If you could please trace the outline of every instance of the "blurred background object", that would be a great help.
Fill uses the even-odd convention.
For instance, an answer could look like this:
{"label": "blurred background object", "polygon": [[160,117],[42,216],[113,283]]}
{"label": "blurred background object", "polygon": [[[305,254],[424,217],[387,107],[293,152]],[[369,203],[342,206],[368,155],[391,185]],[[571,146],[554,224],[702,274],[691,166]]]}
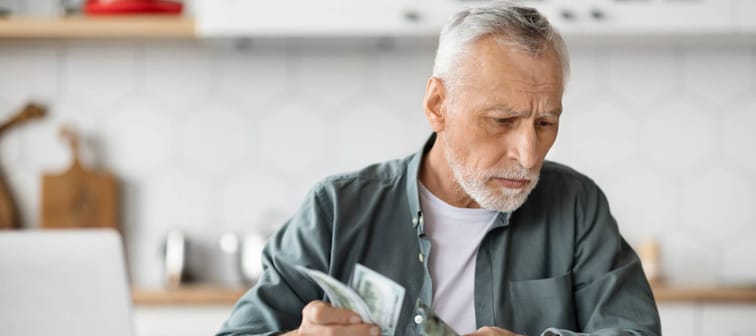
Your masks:
{"label": "blurred background object", "polygon": [[638,253],[639,257],[641,260],[642,266],[649,281],[652,285],[658,285],[662,284],[663,278],[662,264],[660,258],[659,244],[654,238],[645,238],[639,246]]}
{"label": "blurred background object", "polygon": [[183,3],[179,1],[157,0],[88,0],[84,5],[84,12],[89,15],[124,15],[165,14],[180,15],[183,9]]}
{"label": "blurred background object", "polygon": [[60,131],[61,137],[69,144],[72,160],[68,169],[60,173],[47,173],[42,176],[41,209],[40,228],[107,228],[118,229],[118,209],[119,205],[117,179],[109,173],[101,170],[93,170],[83,167],[80,158],[80,143],[78,135],[69,127],[64,126]]}
{"label": "blurred background object", "polygon": [[165,248],[165,269],[166,287],[170,289],[175,289],[180,287],[183,283],[185,274],[186,252],[186,240],[182,232],[178,230],[173,230],[168,233],[166,237]]}
{"label": "blurred background object", "polygon": [[64,14],[69,16],[73,15],[81,14],[83,5],[87,0],[60,0],[60,6],[62,9]]}
{"label": "blurred background object", "polygon": [[[21,227],[17,206],[10,187],[6,181],[5,175],[0,168],[0,229],[11,229]],[[0,141],[9,130],[31,120],[43,117],[45,113],[45,108],[40,105],[33,103],[29,103],[20,111],[4,122],[0,123]]]}

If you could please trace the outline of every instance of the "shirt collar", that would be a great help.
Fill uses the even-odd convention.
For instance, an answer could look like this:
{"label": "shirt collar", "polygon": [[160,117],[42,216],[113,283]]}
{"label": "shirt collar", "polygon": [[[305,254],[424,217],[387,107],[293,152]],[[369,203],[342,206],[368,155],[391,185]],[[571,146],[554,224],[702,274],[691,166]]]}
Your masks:
{"label": "shirt collar", "polygon": [[[406,191],[409,207],[411,219],[411,224],[417,229],[418,235],[424,235],[423,221],[424,223],[419,197],[419,171],[423,159],[433,146],[438,135],[434,131],[426,141],[422,149],[411,157],[408,165]],[[499,227],[508,226],[511,215],[511,212],[499,212],[495,221],[489,230]]]}

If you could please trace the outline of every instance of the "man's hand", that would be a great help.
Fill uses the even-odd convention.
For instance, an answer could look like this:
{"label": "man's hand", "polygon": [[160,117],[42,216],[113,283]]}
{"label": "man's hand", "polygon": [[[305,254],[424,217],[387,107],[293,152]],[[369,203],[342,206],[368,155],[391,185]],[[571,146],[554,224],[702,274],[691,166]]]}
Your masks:
{"label": "man's hand", "polygon": [[325,335],[336,336],[340,335],[371,336],[376,336],[380,335],[380,330],[376,325],[362,323],[362,321],[358,314],[348,310],[335,308],[325,302],[319,301],[312,301],[302,309],[302,322],[300,326],[297,330],[286,334],[287,335]]}
{"label": "man's hand", "polygon": [[482,327],[475,332],[464,336],[523,336],[506,330],[494,327]]}

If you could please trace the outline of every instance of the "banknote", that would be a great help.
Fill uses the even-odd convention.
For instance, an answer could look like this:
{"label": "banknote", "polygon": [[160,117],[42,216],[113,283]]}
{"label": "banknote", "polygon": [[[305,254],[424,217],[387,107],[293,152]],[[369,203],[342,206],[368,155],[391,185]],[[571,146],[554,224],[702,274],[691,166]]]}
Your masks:
{"label": "banknote", "polygon": [[337,280],[322,272],[297,265],[296,269],[304,274],[308,276],[322,288],[328,297],[334,307],[346,309],[350,310],[358,314],[365,323],[377,324],[370,314],[370,310],[367,305],[355,290],[343,284]]}
{"label": "banknote", "polygon": [[461,336],[449,326],[439,317],[435,313],[432,309],[418,300],[416,305],[414,317],[418,335],[421,336]]}
{"label": "banknote", "polygon": [[382,336],[395,336],[398,322],[405,294],[405,288],[395,282],[389,278],[361,264],[356,264],[349,287],[325,273],[300,266],[296,266],[297,270],[308,276],[322,288],[333,306],[350,310],[360,315],[364,322],[378,325],[381,329]]}
{"label": "banknote", "polygon": [[350,285],[362,297],[377,325],[381,327],[382,336],[393,336],[397,328],[397,322],[399,318],[405,294],[405,288],[387,277],[361,264],[356,264]]}

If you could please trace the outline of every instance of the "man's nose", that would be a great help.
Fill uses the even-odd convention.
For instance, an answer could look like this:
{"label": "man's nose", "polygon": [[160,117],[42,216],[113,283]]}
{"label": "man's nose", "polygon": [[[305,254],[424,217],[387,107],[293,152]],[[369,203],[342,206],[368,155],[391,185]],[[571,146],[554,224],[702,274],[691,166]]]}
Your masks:
{"label": "man's nose", "polygon": [[523,168],[530,169],[534,168],[537,162],[537,152],[536,147],[537,139],[535,129],[527,123],[521,123],[519,127],[510,134],[511,136],[508,142],[509,150],[509,158],[518,162]]}

